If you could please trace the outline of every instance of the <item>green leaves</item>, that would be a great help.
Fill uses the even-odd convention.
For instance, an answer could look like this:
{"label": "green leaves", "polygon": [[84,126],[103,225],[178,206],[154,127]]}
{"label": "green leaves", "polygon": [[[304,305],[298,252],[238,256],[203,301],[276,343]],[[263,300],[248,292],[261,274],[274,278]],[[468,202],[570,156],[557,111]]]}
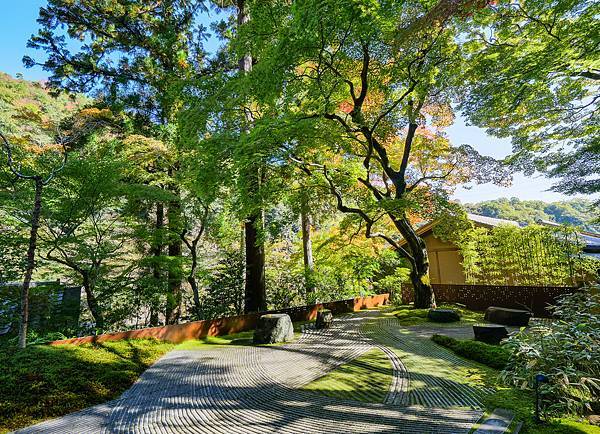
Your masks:
{"label": "green leaves", "polygon": [[599,126],[597,118],[600,75],[600,52],[596,41],[600,39],[599,4],[592,1],[557,0],[552,2],[532,1],[518,3],[503,1],[494,6],[480,10],[470,22],[465,46],[470,55],[466,77],[469,85],[461,108],[473,124],[486,128],[493,135],[512,138],[514,150],[510,163],[528,173],[540,170],[557,179],[553,189],[571,194],[579,192],[587,194],[600,191],[600,180],[594,175],[600,162],[598,143]]}
{"label": "green leaves", "polygon": [[477,228],[464,231],[458,242],[463,260],[463,266],[467,282],[472,283],[516,285],[538,285],[543,284],[572,286],[576,280],[593,278],[593,274],[587,271],[587,261],[580,256],[581,247],[575,231],[568,227],[551,227],[532,225],[523,228],[506,225],[502,225],[491,229]]}
{"label": "green leaves", "polygon": [[545,411],[550,415],[571,414],[580,414],[589,409],[591,403],[598,400],[600,396],[600,368],[597,361],[600,357],[600,320],[597,313],[600,308],[600,298],[597,287],[588,287],[563,297],[552,310],[559,319],[521,331],[509,337],[505,346],[512,354],[502,377],[510,385],[522,385],[533,390],[534,384],[534,376],[539,373],[545,374],[549,379],[549,383],[541,386],[542,404]]}

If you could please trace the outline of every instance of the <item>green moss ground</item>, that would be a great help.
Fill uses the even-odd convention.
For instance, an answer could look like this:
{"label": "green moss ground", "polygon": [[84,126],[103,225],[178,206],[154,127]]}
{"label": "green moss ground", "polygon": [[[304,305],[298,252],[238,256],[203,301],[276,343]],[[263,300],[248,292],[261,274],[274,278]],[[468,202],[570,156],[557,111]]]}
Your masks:
{"label": "green moss ground", "polygon": [[483,313],[470,310],[460,305],[452,304],[443,304],[437,307],[443,309],[452,309],[458,312],[461,317],[461,322],[445,323],[440,323],[432,322],[427,319],[427,314],[429,309],[416,309],[409,305],[394,306],[394,307],[385,311],[384,315],[390,316],[392,315],[398,318],[400,325],[407,326],[432,324],[438,327],[454,327],[464,325],[470,325],[484,321],[483,320]]}
{"label": "green moss ground", "polygon": [[116,398],[133,384],[140,374],[159,358],[174,347],[174,345],[154,340],[125,340],[94,345],[88,344],[79,346],[67,345],[55,346],[33,345],[20,352],[14,347],[0,346],[0,432],[5,432],[33,424],[44,419],[56,417]]}
{"label": "green moss ground", "polygon": [[600,434],[600,427],[593,426],[585,421],[574,418],[565,418],[555,419],[539,424],[536,423],[533,416],[534,412],[534,397],[531,392],[512,388],[508,388],[496,385],[496,392],[486,397],[484,401],[489,413],[496,408],[502,408],[509,409],[515,412],[516,417],[513,426],[519,421],[524,422],[519,434]]}
{"label": "green moss ground", "polygon": [[379,349],[374,349],[330,372],[326,375],[304,386],[305,390],[336,398],[366,402],[382,403],[390,387],[393,376],[393,369],[387,356]]}

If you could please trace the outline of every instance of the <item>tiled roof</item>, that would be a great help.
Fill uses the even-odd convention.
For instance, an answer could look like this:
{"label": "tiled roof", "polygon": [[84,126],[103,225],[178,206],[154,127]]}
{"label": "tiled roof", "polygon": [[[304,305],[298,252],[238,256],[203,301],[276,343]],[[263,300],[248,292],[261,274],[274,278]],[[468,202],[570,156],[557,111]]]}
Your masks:
{"label": "tiled roof", "polygon": [[510,220],[494,218],[475,214],[467,213],[469,220],[485,225],[490,226],[508,225],[517,226],[521,225],[517,222]]}

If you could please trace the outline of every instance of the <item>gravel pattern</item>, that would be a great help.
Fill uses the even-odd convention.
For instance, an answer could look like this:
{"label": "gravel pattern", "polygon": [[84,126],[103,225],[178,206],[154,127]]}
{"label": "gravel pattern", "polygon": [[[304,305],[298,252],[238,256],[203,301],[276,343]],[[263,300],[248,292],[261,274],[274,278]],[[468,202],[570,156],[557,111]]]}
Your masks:
{"label": "gravel pattern", "polygon": [[[477,390],[435,377],[419,378],[421,374],[408,372],[400,354],[412,351],[462,366],[467,362],[427,340],[407,331],[403,335],[393,319],[380,317],[379,311],[365,311],[336,318],[331,328],[319,331],[307,328],[296,342],[280,346],[220,346],[207,350],[172,351],[143,373],[136,383],[117,400],[23,429],[19,433],[335,433],[375,432],[380,433],[467,433],[482,414],[480,399],[485,390]],[[325,397],[299,388],[376,347],[380,348],[389,357],[394,373],[392,384],[383,404],[375,404]],[[413,382],[425,382],[431,390],[411,388]]]}

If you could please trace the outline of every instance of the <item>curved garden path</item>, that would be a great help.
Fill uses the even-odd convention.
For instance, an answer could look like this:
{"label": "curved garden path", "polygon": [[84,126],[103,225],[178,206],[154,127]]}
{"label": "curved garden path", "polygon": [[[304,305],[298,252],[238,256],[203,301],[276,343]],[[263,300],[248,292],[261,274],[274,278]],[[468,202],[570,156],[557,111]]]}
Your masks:
{"label": "curved garden path", "polygon": [[[322,331],[306,330],[296,342],[280,346],[212,346],[199,350],[175,350],[163,357],[143,374],[134,385],[117,400],[21,430],[19,433],[333,433],[371,432],[388,433],[468,433],[472,425],[481,415],[481,398],[487,391],[461,383],[458,373],[454,379],[450,371],[467,367],[468,363],[407,328],[400,328],[393,318],[382,317],[380,311],[364,311],[335,319],[332,329]],[[326,397],[300,388],[375,347],[382,349],[389,359],[394,370],[393,382],[383,404],[374,404]],[[421,370],[420,363],[425,360],[440,366],[439,372],[433,372],[427,364]]]}

